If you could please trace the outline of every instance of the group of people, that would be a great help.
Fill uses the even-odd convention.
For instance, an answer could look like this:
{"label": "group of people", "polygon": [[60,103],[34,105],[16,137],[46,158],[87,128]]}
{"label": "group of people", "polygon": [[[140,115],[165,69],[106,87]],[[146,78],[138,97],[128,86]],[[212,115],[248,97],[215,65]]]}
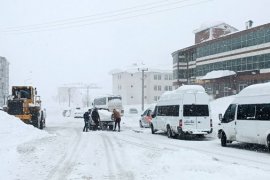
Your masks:
{"label": "group of people", "polygon": [[[86,131],[90,130],[90,116],[93,121],[95,125],[93,126],[93,130],[97,130],[99,126],[100,118],[97,108],[92,109],[94,110],[90,109],[83,114],[85,124],[83,130],[83,132],[88,132]],[[120,132],[120,128],[121,116],[119,112],[115,109],[113,109],[112,117],[115,123],[113,131],[116,131],[116,126],[118,126],[118,132]]]}

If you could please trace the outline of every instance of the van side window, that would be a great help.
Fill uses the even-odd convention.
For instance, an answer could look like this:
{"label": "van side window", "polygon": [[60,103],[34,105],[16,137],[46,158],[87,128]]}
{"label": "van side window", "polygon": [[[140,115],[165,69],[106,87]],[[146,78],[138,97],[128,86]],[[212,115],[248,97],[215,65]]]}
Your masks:
{"label": "van side window", "polygon": [[256,120],[270,120],[270,104],[258,104],[256,107]]}
{"label": "van side window", "polygon": [[222,120],[222,123],[227,123],[233,121],[235,118],[236,105],[235,104],[231,104],[227,109]]}
{"label": "van side window", "polygon": [[177,105],[171,105],[167,106],[158,106],[157,115],[160,116],[179,116],[179,107],[181,106]]}
{"label": "van side window", "polygon": [[237,118],[239,120],[254,120],[256,115],[256,105],[254,104],[247,104],[243,105],[238,105]]}

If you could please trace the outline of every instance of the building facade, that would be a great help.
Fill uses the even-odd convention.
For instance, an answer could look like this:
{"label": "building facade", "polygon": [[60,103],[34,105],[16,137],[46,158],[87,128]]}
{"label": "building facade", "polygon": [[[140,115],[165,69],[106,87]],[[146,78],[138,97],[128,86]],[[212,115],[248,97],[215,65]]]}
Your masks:
{"label": "building facade", "polygon": [[[138,104],[142,104],[142,72],[136,68],[130,69],[116,72],[112,73],[113,85],[112,83],[113,91],[113,95],[121,95],[123,104],[127,105]],[[144,103],[148,104],[155,103],[160,97],[163,92],[168,91],[172,91],[173,89],[172,85],[173,79],[171,70],[149,69],[144,72]]]}
{"label": "building facade", "polygon": [[5,103],[7,97],[9,93],[9,62],[5,59],[7,58],[1,57],[0,58],[0,106],[3,106]]}
{"label": "building facade", "polygon": [[[172,53],[174,68],[173,67],[174,86],[178,87],[184,84],[201,84],[205,86],[207,91],[216,98],[237,93],[245,87],[252,84],[266,82],[270,81],[270,23],[259,26],[236,32],[205,41],[183,49],[176,51]],[[235,72],[235,75],[228,77],[220,77],[208,80],[203,78],[206,74],[218,70],[229,70]]]}

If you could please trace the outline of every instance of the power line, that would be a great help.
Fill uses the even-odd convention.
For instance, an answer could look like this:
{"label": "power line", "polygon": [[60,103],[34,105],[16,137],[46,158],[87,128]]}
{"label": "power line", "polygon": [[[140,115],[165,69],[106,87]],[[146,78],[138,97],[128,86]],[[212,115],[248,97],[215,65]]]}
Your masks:
{"label": "power line", "polygon": [[[64,29],[80,27],[103,23],[108,22],[112,22],[119,21],[121,20],[134,18],[147,15],[160,13],[168,11],[182,8],[187,7],[194,6],[208,2],[214,0],[205,0],[197,2],[176,7],[162,9],[158,9],[154,11],[145,13],[143,13],[131,16],[121,17],[115,18],[111,18],[112,16],[106,18],[104,17],[100,19],[95,19],[87,23],[81,24],[66,24],[62,25],[59,27],[56,26],[55,28],[48,26],[49,27],[36,28],[22,29],[6,31],[2,31],[2,32],[9,33],[15,33],[20,34],[37,32],[50,31]],[[187,1],[189,0],[184,0]]]}
{"label": "power line", "polygon": [[[186,1],[192,1],[190,0],[183,0],[171,2],[165,1],[167,0],[159,1],[159,2],[144,4],[145,5],[135,6],[130,8],[122,9],[114,11],[107,12],[89,15],[90,16],[85,16],[68,19],[61,20],[44,23],[30,25],[14,27],[10,27],[6,28],[0,31],[5,32],[10,32],[23,31],[31,29],[40,29],[45,28],[49,26],[50,27],[70,25],[82,23],[96,20],[98,21],[102,19],[110,18],[128,14],[155,9],[160,7],[169,6],[176,4],[182,3]],[[164,2],[168,2],[165,5]],[[159,4],[162,3],[163,1],[163,4]]]}
{"label": "power line", "polygon": [[104,12],[102,13],[92,14],[87,16],[83,16],[71,18],[66,19],[58,20],[42,23],[35,24],[29,25],[19,26],[7,27],[3,29],[10,29],[25,28],[34,26],[47,25],[58,23],[71,21],[83,19],[86,19],[90,17],[100,16],[104,15],[111,14],[123,11],[125,11],[138,8],[161,3],[164,2],[168,2],[168,0],[162,0],[157,2],[144,4],[127,8],[117,10],[113,11]]}

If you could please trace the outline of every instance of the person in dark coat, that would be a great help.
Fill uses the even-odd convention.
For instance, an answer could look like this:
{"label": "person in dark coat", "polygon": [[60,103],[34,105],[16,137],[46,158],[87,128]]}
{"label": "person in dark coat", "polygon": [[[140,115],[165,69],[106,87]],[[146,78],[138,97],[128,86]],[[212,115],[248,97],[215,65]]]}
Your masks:
{"label": "person in dark coat", "polygon": [[121,116],[119,112],[115,109],[113,109],[113,115],[115,122],[114,131],[116,131],[116,127],[118,124],[118,132],[120,132],[120,128]]}
{"label": "person in dark coat", "polygon": [[89,128],[90,118],[91,109],[89,109],[89,110],[85,112],[83,116],[84,118],[85,126],[84,124],[83,132],[88,132]]}
{"label": "person in dark coat", "polygon": [[95,109],[92,111],[91,117],[95,124],[94,130],[97,130],[99,125],[100,118],[97,108],[93,108]]}

